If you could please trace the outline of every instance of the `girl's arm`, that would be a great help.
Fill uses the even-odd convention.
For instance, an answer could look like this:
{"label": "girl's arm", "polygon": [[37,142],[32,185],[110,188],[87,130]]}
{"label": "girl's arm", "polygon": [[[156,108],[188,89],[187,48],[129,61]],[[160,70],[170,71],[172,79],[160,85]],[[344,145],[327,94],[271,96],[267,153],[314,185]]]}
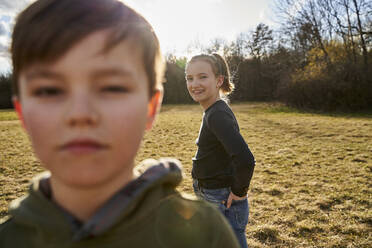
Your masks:
{"label": "girl's arm", "polygon": [[210,129],[217,137],[233,160],[233,173],[234,179],[231,187],[231,191],[237,196],[242,196],[246,195],[253,174],[255,163],[255,159],[248,146],[241,134],[240,134],[238,125],[234,117],[225,111],[216,111],[209,115],[207,124]]}

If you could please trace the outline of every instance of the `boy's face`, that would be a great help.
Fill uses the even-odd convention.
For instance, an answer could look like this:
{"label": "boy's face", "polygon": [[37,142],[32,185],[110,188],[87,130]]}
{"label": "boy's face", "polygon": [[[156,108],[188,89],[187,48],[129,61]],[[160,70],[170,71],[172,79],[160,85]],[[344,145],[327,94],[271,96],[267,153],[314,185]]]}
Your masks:
{"label": "boy's face", "polygon": [[25,127],[30,137],[36,154],[44,165],[52,174],[52,179],[69,186],[86,187],[99,186],[119,178],[131,177],[134,158],[136,154],[146,128],[150,127],[155,115],[158,98],[149,99],[148,88],[148,82],[142,60],[142,51],[135,44],[133,40],[127,39],[106,53],[102,53],[107,32],[99,31],[88,36],[70,49],[59,60],[51,64],[34,64],[20,73],[20,99],[15,99],[15,104],[19,100],[22,107],[22,115]]}

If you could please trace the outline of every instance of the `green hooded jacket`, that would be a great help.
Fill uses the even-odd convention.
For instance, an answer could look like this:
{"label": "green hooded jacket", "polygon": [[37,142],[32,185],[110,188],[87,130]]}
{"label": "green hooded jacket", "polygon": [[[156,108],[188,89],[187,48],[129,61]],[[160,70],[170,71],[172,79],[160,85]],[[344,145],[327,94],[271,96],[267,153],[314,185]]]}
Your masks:
{"label": "green hooded jacket", "polygon": [[0,225],[0,248],[67,247],[75,248],[82,247],[86,248],[103,247],[140,247],[163,248],[167,247],[220,248],[239,248],[238,242],[229,224],[218,210],[208,203],[194,199],[188,199],[180,195],[174,188],[182,181],[182,174],[177,161],[168,159],[164,160],[145,162],[147,169],[136,179],[128,184],[105,203],[88,221],[81,223],[70,214],[51,200],[51,195],[48,176],[44,175],[34,180],[27,195],[11,203],[9,210],[10,218]]}

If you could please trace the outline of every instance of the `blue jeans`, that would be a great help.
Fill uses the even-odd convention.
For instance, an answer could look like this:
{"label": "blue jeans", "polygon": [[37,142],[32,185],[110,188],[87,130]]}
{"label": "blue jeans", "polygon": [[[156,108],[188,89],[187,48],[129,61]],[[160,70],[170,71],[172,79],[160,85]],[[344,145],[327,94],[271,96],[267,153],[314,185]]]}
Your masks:
{"label": "blue jeans", "polygon": [[241,200],[237,201],[233,200],[230,208],[227,210],[226,203],[230,192],[230,188],[208,189],[199,186],[197,180],[193,180],[193,188],[195,193],[198,197],[203,199],[217,206],[218,208],[227,219],[234,231],[242,248],[248,248],[246,238],[245,231],[248,221],[249,214],[249,210],[248,199]]}

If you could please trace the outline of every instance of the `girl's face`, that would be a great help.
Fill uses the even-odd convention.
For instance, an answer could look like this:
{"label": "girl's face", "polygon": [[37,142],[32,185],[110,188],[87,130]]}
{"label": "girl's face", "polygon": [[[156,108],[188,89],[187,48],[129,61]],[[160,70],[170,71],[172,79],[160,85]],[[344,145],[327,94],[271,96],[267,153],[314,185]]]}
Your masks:
{"label": "girl's face", "polygon": [[193,100],[200,103],[205,110],[210,106],[216,101],[220,99],[219,90],[221,86],[223,81],[223,77],[221,76],[216,77],[212,69],[212,66],[208,62],[201,60],[197,60],[189,63],[186,68],[186,74],[187,88]]}

